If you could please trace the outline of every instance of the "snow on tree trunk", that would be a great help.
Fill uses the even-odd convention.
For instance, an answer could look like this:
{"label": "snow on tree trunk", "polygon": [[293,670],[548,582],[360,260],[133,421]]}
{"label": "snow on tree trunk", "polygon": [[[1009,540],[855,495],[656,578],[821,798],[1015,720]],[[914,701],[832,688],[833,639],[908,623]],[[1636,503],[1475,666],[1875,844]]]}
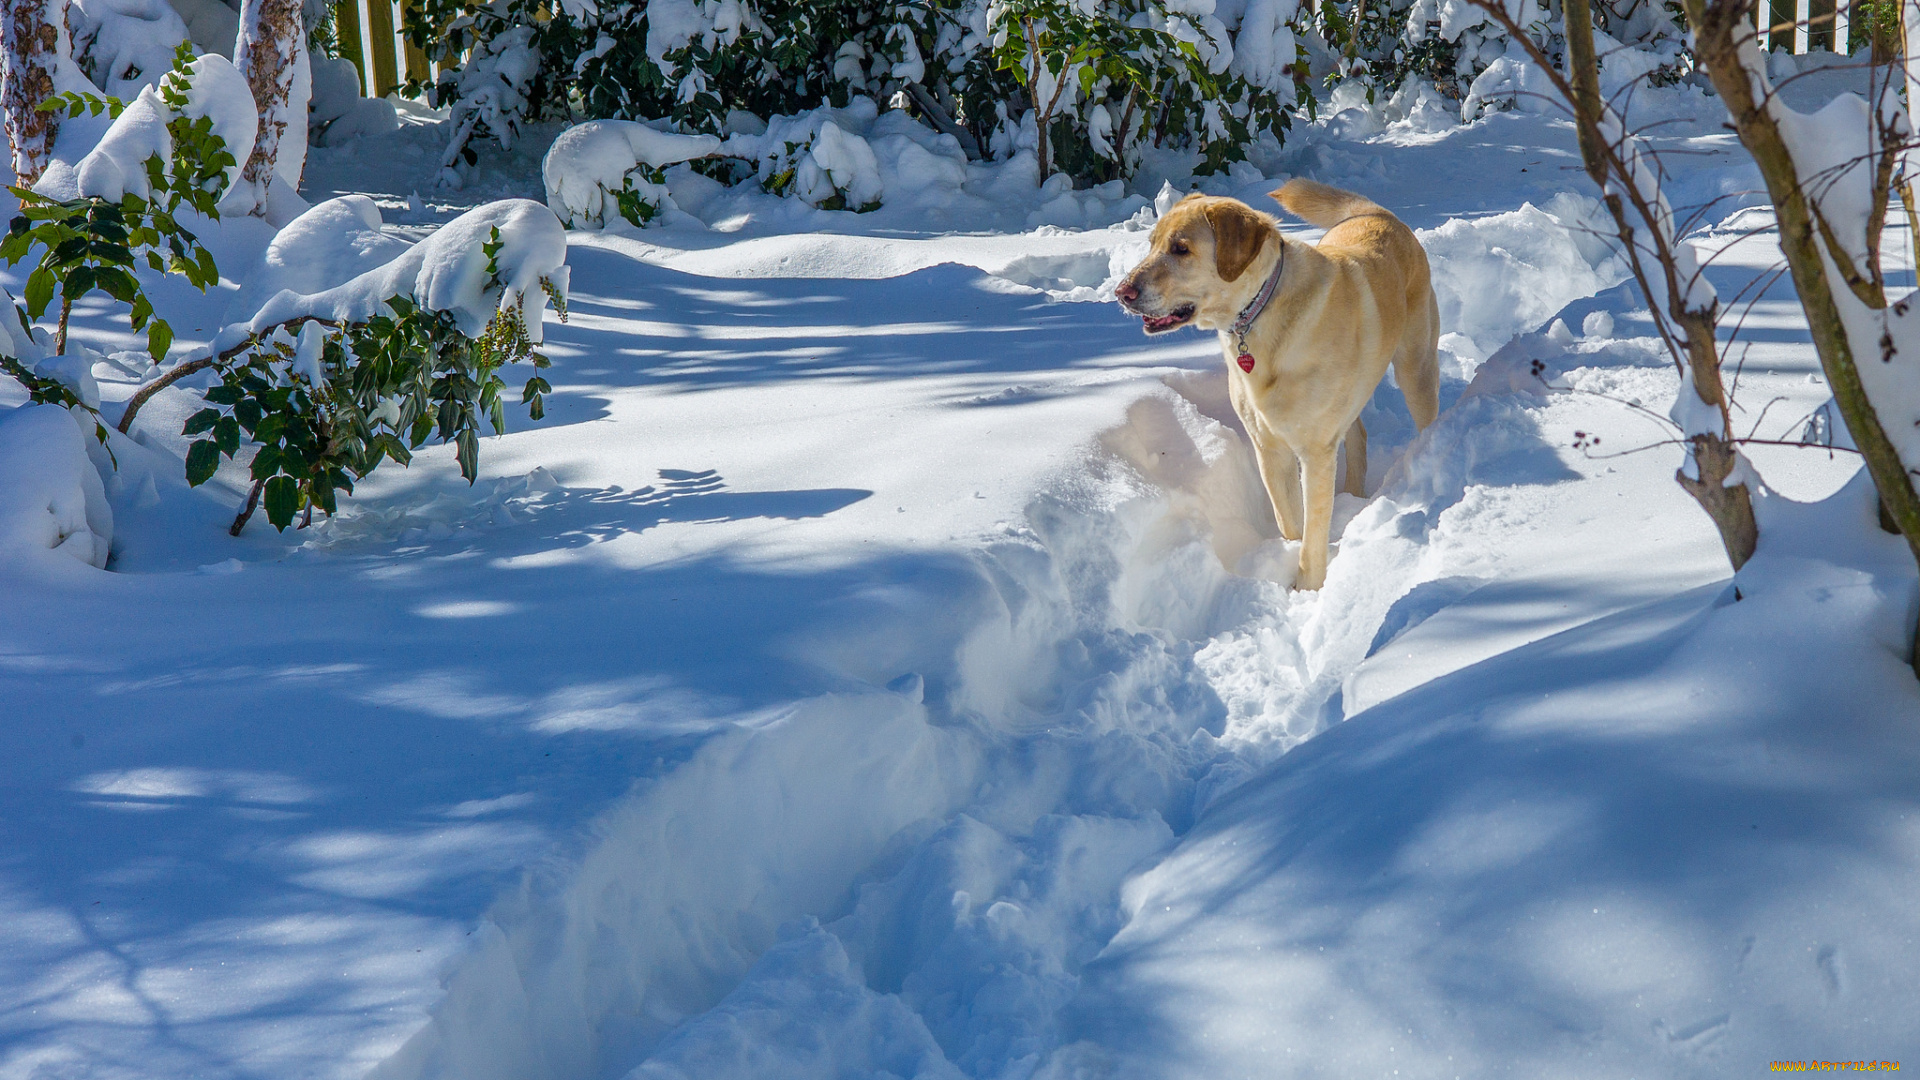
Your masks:
{"label": "snow on tree trunk", "polygon": [[56,92],[54,75],[61,55],[68,48],[65,21],[68,0],[9,0],[4,26],[0,28],[0,76],[5,80],[0,95],[4,108],[6,133],[12,150],[12,168],[20,184],[31,185],[46,168],[58,126],[57,114],[37,111],[37,107]]}
{"label": "snow on tree trunk", "polygon": [[[1848,93],[1811,116],[1793,111],[1774,92],[1753,27],[1751,0],[1685,0],[1697,56],[1727,108],[1736,131],[1757,164],[1778,217],[1781,246],[1838,410],[1879,491],[1885,518],[1898,528],[1920,562],[1920,499],[1909,471],[1920,466],[1920,318],[1907,299],[1889,304],[1880,242],[1895,171],[1914,136],[1900,92],[1908,77],[1894,47],[1883,49],[1880,42],[1895,35],[1875,23],[1876,59],[1870,79],[1873,102]],[[1920,674],[1920,635],[1916,635],[1911,659]]]}
{"label": "snow on tree trunk", "polygon": [[265,215],[269,187],[276,177],[296,188],[304,161],[307,96],[311,93],[300,0],[246,0],[235,45],[235,62],[249,86],[258,109],[259,123],[256,140],[242,170],[241,183],[251,190],[250,214]]}

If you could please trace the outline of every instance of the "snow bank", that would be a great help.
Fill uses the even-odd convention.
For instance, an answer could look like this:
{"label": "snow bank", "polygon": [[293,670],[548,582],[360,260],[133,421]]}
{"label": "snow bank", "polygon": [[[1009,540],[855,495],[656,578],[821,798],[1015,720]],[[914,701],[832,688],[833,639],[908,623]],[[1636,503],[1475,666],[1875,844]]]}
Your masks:
{"label": "snow bank", "polygon": [[[71,165],[56,158],[34,189],[59,200],[90,196],[116,200],[130,193],[145,197],[151,193],[144,162],[157,155],[170,165],[174,148],[166,126],[173,114],[154,87],[148,85],[114,120],[96,144]],[[225,182],[230,201],[233,183],[254,141],[258,114],[245,80],[230,62],[214,54],[195,58],[188,70],[188,104],[183,112],[191,118],[212,117],[214,130],[237,160],[227,171]]]}
{"label": "snow bank", "polygon": [[106,565],[113,533],[112,515],[100,475],[88,455],[85,436],[70,411],[53,405],[29,405],[0,413],[0,559],[33,560],[39,552],[52,551],[100,569]]}
{"label": "snow bank", "polygon": [[244,272],[228,274],[242,283],[227,309],[227,322],[250,320],[264,302],[284,290],[303,295],[323,292],[391,262],[413,246],[409,239],[386,228],[377,205],[366,195],[349,195],[319,203],[277,232],[255,264]]}
{"label": "snow bank", "polygon": [[1605,212],[1594,199],[1562,192],[1544,210],[1527,203],[1515,211],[1479,218],[1459,218],[1418,234],[1431,262],[1443,333],[1460,334],[1467,340],[1456,342],[1456,350],[1485,358],[1515,335],[1539,328],[1566,304],[1618,284],[1629,276],[1624,261],[1610,252],[1596,223]]}
{"label": "snow bank", "polygon": [[[531,200],[511,199],[480,206],[461,215],[394,259],[333,288],[306,295],[285,289],[270,299],[249,323],[230,325],[215,339],[214,351],[225,349],[273,326],[300,317],[312,316],[337,321],[363,321],[379,311],[390,296],[405,295],[427,308],[451,312],[462,333],[477,337],[500,309],[522,305],[528,335],[536,344],[542,340],[543,315],[548,301],[541,284],[546,280],[564,296],[567,284],[565,233],[552,212]],[[502,245],[495,256],[497,273],[489,275],[484,247],[496,228]]]}
{"label": "snow bank", "polygon": [[671,207],[672,200],[664,187],[634,173],[643,167],[654,169],[713,154],[722,144],[715,136],[672,134],[633,121],[593,120],[570,127],[560,133],[541,162],[548,206],[560,220],[573,227],[603,227],[607,222],[616,195],[631,183],[640,198],[658,210]]}

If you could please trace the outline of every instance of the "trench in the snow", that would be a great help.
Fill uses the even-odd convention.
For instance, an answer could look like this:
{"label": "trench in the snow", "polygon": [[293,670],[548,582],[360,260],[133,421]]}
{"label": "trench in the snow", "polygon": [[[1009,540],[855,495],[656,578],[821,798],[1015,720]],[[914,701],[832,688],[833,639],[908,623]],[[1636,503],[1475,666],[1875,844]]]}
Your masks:
{"label": "trench in the snow", "polygon": [[849,1039],[863,1046],[860,1068],[906,1075],[1021,1076],[1074,1040],[1072,1002],[1083,969],[1122,924],[1121,882],[1170,848],[1211,800],[1341,714],[1341,681],[1370,651],[1392,604],[1429,571],[1426,539],[1463,491],[1473,462],[1538,439],[1522,407],[1495,396],[1462,401],[1414,443],[1396,392],[1384,387],[1367,416],[1384,476],[1374,501],[1342,503],[1346,545],[1322,594],[1294,594],[1273,579],[1292,554],[1271,536],[1265,496],[1217,374],[1174,375],[1103,436],[1091,466],[1031,502],[1026,522],[976,551],[972,629],[932,650],[947,657],[940,670],[907,673],[884,689],[798,700],[769,724],[727,733],[602,817],[585,857],[499,903],[454,971],[431,1023],[372,1074],[380,1078],[669,1077],[715,1075],[715,1064],[762,1048]]}

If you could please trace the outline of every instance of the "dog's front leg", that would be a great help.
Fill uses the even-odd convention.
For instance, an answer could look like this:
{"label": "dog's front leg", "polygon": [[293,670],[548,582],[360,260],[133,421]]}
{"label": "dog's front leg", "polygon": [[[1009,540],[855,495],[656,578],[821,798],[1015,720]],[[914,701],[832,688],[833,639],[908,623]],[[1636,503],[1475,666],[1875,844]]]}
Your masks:
{"label": "dog's front leg", "polygon": [[1302,535],[1301,476],[1300,461],[1287,444],[1269,432],[1255,434],[1253,442],[1257,462],[1283,537],[1289,540],[1299,540]]}
{"label": "dog's front leg", "polygon": [[1337,446],[1300,450],[1301,472],[1305,490],[1305,518],[1299,570],[1293,586],[1298,589],[1317,590],[1324,584],[1329,556],[1330,530],[1335,491]]}

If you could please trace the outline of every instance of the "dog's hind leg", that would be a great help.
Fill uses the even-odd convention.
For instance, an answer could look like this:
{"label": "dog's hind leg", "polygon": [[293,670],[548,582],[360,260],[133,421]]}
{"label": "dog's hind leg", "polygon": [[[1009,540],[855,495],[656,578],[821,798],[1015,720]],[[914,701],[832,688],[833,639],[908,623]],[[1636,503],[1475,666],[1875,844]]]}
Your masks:
{"label": "dog's hind leg", "polygon": [[1346,484],[1343,490],[1355,496],[1364,498],[1366,493],[1367,463],[1367,434],[1362,420],[1356,417],[1344,443],[1346,454],[1345,472]]}
{"label": "dog's hind leg", "polygon": [[1330,446],[1301,451],[1303,485],[1305,490],[1305,515],[1299,571],[1294,583],[1296,589],[1317,590],[1324,584],[1329,557],[1330,529],[1335,491],[1337,447]]}
{"label": "dog's hind leg", "polygon": [[1439,375],[1437,357],[1438,320],[1437,301],[1429,289],[1424,317],[1410,319],[1392,362],[1396,380],[1418,430],[1423,430],[1437,418]]}

